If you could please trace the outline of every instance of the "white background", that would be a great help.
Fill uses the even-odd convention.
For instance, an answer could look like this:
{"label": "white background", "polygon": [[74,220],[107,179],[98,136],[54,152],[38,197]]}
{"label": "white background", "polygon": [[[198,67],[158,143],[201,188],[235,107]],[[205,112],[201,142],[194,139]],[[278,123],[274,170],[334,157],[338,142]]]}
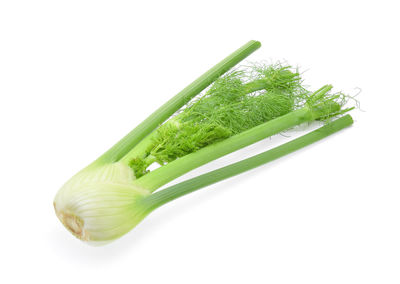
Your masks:
{"label": "white background", "polygon": [[[0,0],[0,176],[1,204],[0,283],[400,283],[400,213],[398,124],[399,98],[399,9],[394,1],[232,1],[84,1],[42,1]],[[361,87],[360,99],[362,111],[353,111],[354,126],[305,149],[245,174],[209,187],[167,205],[153,213],[129,234],[105,247],[90,247],[77,240],[62,227],[53,213],[52,199],[63,182],[98,156],[163,103],[202,73],[250,39],[260,40],[263,45],[249,60],[284,60],[304,71],[305,83],[316,89],[327,83],[354,96]],[[289,138],[268,139],[192,173],[188,177],[254,154]]]}

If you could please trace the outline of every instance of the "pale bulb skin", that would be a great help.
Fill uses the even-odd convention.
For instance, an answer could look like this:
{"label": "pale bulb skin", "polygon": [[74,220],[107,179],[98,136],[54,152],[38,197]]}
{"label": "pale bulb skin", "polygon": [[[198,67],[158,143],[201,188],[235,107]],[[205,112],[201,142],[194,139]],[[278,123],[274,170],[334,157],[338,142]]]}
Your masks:
{"label": "pale bulb skin", "polygon": [[140,222],[147,214],[146,208],[142,202],[151,192],[134,184],[135,177],[131,168],[124,164],[116,162],[116,163],[88,167],[71,178],[58,192],[54,200],[54,206],[57,216],[67,229],[75,236],[83,241],[96,245],[104,244],[120,237],[128,232]]}

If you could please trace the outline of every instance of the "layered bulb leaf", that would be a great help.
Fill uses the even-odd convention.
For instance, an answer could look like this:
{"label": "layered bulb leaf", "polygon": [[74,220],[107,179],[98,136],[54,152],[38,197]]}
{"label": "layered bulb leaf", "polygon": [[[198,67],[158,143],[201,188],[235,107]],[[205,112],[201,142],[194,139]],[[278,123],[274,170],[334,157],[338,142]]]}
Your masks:
{"label": "layered bulb leaf", "polygon": [[121,163],[114,163],[97,166],[93,165],[83,170],[71,178],[59,191],[54,200],[54,206],[57,216],[62,223],[73,235],[82,240],[96,245],[106,243],[120,237],[129,231],[139,223],[147,214],[145,208],[142,202],[146,196],[150,195],[150,191],[140,188],[134,184],[134,176],[131,168]]}

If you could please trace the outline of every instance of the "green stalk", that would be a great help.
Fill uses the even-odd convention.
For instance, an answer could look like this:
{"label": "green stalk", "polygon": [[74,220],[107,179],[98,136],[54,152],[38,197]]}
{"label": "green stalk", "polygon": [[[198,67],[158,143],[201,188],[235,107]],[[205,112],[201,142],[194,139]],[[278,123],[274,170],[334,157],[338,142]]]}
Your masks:
{"label": "green stalk", "polygon": [[[312,121],[320,117],[325,116],[333,111],[331,105],[325,108],[319,104],[317,108],[307,106],[272,120],[231,137],[218,143],[210,145],[195,152],[187,155],[169,163],[148,173],[135,181],[138,186],[145,188],[153,192],[154,191],[165,184],[190,171],[209,162],[261,140],[295,126],[303,123]],[[327,88],[326,92],[330,90]]]}
{"label": "green stalk", "polygon": [[250,93],[261,90],[265,89],[269,86],[268,82],[269,83],[267,79],[257,79],[259,80],[255,80],[244,85],[245,91],[245,93],[249,94]]}
{"label": "green stalk", "polygon": [[137,158],[145,158],[146,154],[146,151],[150,145],[154,143],[153,140],[156,134],[157,134],[157,130],[153,131],[143,139],[119,160],[119,162],[121,162],[127,165],[129,165],[129,163],[132,159]]}
{"label": "green stalk", "polygon": [[163,105],[117,143],[95,161],[94,163],[99,164],[109,163],[117,161],[127,153],[152,131],[167,119],[174,113],[208,86],[219,77],[248,56],[261,46],[260,42],[256,41],[250,41],[234,52],[209,70],[192,83]]}
{"label": "green stalk", "polygon": [[351,115],[346,115],[324,126],[305,135],[270,150],[241,161],[232,164],[177,184],[164,189],[158,192],[152,194],[143,201],[146,207],[146,211],[150,212],[164,204],[194,191],[223,180],[250,170],[255,168],[305,147],[345,128],[352,125],[353,121]]}

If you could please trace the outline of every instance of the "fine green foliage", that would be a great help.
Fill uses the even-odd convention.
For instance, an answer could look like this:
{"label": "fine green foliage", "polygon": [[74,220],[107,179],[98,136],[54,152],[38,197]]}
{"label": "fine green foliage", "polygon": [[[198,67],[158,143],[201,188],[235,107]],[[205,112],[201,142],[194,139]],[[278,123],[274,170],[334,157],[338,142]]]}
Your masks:
{"label": "fine green foliage", "polygon": [[152,142],[141,157],[133,157],[129,163],[138,178],[147,173],[147,167],[154,162],[163,165],[207,146],[215,143],[288,113],[296,108],[301,101],[306,97],[307,92],[301,85],[301,79],[299,74],[290,67],[277,64],[268,66],[261,65],[231,72],[216,80],[210,88],[201,96],[193,100],[179,113],[169,121],[158,128],[153,136]]}
{"label": "fine green foliage", "polygon": [[343,114],[350,111],[354,109],[354,107],[344,108],[350,97],[340,92],[338,93],[332,93],[330,92],[333,87],[330,85],[326,85],[321,88],[307,97],[305,104],[312,108],[318,117],[317,120],[328,120],[333,117]]}

